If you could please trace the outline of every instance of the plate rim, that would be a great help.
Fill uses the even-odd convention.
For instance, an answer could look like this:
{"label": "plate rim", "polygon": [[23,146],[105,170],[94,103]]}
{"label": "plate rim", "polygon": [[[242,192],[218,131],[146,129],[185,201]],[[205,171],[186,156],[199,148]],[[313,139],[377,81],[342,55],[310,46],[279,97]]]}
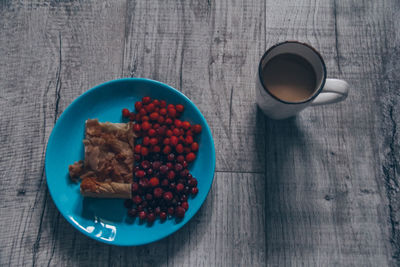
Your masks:
{"label": "plate rim", "polygon": [[[146,78],[139,78],[134,77],[130,78],[120,78],[107,81],[97,85],[89,89],[78,96],[69,104],[61,114],[54,125],[46,144],[45,160],[44,164],[45,170],[47,188],[54,203],[57,209],[68,223],[70,223],[73,227],[86,236],[94,240],[105,244],[124,247],[135,246],[139,246],[156,242],[169,236],[177,232],[181,229],[196,215],[203,205],[209,194],[215,178],[216,155],[215,146],[211,129],[208,124],[207,121],[197,106],[184,94],[175,88],[162,82]],[[202,119],[207,130],[207,135],[209,135],[211,143],[211,162],[212,160],[211,170],[212,176],[210,185],[203,199],[200,199],[201,203],[186,221],[179,222],[181,225],[176,229],[166,234],[162,234],[150,241],[127,243],[121,243],[102,239],[87,232],[82,230],[74,221],[65,214],[63,209],[60,209],[59,205],[53,195],[52,190],[48,182],[48,169],[47,169],[49,158],[48,151],[49,144],[53,143],[55,129],[59,125],[59,121],[66,115],[68,110],[74,108],[74,104],[81,98],[87,96],[93,92],[111,84],[123,82],[130,82],[132,81],[140,81],[165,87],[175,92],[187,101],[193,106],[195,111],[200,117]]]}

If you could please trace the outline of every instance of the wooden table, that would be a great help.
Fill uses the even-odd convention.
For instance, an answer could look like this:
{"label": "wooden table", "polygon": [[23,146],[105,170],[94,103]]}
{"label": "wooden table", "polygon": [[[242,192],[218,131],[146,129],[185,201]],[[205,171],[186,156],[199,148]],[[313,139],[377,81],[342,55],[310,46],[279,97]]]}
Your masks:
{"label": "wooden table", "polygon": [[[30,266],[274,266],[395,266],[400,264],[400,195],[399,191],[400,149],[400,90],[400,3],[396,0],[368,1],[349,0],[315,1],[175,1],[4,1],[0,5],[0,266]],[[56,121],[65,108],[78,96],[97,84],[121,77],[145,77],[165,82],[186,94],[201,110],[212,129],[217,153],[215,180],[208,198],[196,216],[178,232],[160,242],[138,247],[114,247],[91,240],[74,229],[58,212],[48,192],[44,171],[46,143]],[[338,104],[307,109],[294,119],[275,121],[265,118],[255,104],[255,74],[259,58],[268,47],[283,40],[299,40],[311,44],[321,52],[327,64],[329,76],[345,79],[352,85],[348,100]]]}

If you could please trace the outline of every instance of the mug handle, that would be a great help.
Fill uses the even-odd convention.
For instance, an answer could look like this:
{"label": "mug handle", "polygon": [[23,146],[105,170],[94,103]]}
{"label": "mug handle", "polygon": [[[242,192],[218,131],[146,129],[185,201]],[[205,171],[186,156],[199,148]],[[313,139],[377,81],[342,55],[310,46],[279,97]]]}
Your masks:
{"label": "mug handle", "polygon": [[325,85],[321,92],[314,100],[311,104],[313,106],[328,104],[336,103],[345,100],[348,95],[349,89],[349,85],[346,81],[338,79],[326,79]]}

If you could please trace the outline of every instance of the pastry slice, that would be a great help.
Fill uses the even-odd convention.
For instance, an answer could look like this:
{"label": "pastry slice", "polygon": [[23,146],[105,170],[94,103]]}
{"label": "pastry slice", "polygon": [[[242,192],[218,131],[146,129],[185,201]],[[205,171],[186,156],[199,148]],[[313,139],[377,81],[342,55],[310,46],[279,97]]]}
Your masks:
{"label": "pastry slice", "polygon": [[70,178],[75,181],[80,178],[82,179],[80,190],[81,194],[86,197],[109,198],[131,198],[131,185],[133,177],[134,161],[134,134],[132,129],[133,123],[101,123],[96,119],[90,119],[86,121],[85,137],[84,142],[85,157],[83,161],[79,161],[69,166],[69,170]]}

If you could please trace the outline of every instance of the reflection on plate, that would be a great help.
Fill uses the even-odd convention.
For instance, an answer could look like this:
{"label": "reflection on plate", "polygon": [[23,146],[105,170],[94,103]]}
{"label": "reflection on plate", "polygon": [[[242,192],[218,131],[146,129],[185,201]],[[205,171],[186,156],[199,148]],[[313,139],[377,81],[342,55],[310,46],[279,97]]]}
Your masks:
{"label": "reflection on plate", "polygon": [[[176,231],[189,221],[199,209],[207,196],[212,184],[215,166],[215,151],[211,132],[202,114],[192,102],[180,92],[169,86],[156,81],[139,78],[127,78],[107,82],[93,88],[76,99],[63,113],[58,120],[50,136],[47,147],[45,165],[47,181],[50,193],[57,207],[62,214],[73,226],[86,235],[96,240],[109,244],[125,246],[139,245],[149,243],[165,237]],[[101,199],[83,198],[79,192],[79,184],[71,183],[68,177],[68,165],[84,157],[83,146],[84,129],[85,121],[89,118],[97,118],[102,122],[122,122],[121,108],[133,109],[134,102],[147,95],[158,99],[165,99],[168,103],[183,104],[185,108],[183,119],[202,125],[203,130],[199,137],[200,148],[196,160],[190,168],[191,172],[198,180],[199,193],[196,197],[189,199],[189,209],[181,221],[170,219],[162,223],[157,219],[153,225],[141,224],[138,219],[133,219],[128,216],[122,200],[116,199]]]}

